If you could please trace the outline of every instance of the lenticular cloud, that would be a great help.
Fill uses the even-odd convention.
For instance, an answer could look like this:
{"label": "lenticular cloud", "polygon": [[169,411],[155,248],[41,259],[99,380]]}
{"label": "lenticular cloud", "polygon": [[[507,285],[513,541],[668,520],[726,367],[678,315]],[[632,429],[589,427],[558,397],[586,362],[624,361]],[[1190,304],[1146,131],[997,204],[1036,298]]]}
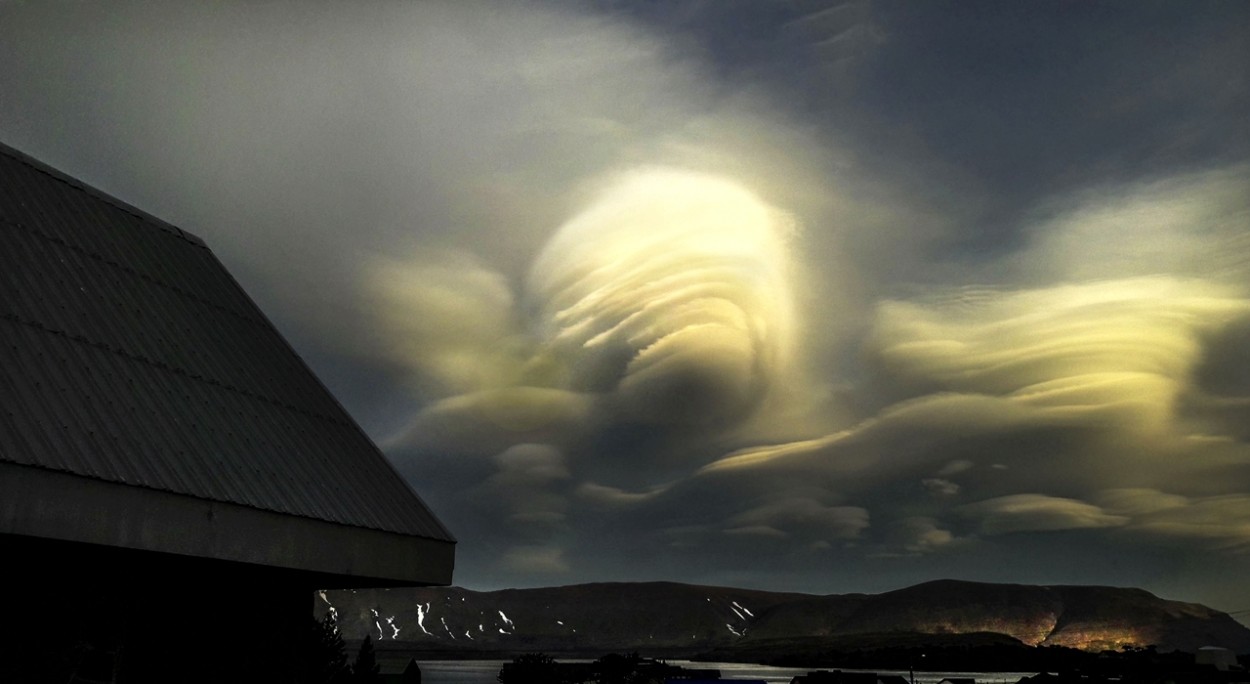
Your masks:
{"label": "lenticular cloud", "polygon": [[749,414],[791,360],[794,333],[787,240],[794,227],[791,219],[739,185],[717,177],[673,170],[644,170],[624,175],[602,192],[590,206],[559,229],[536,261],[530,274],[530,291],[536,304],[543,347],[535,367],[561,369],[561,383],[573,390],[603,395],[632,419],[651,422],[716,425]]}

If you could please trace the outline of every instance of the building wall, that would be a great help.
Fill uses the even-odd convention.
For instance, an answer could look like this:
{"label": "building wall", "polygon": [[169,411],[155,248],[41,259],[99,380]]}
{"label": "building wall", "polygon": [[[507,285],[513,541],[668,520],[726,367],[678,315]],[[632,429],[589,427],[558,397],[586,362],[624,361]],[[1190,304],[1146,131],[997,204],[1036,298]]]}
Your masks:
{"label": "building wall", "polygon": [[0,682],[116,681],[120,683],[172,682],[305,682],[306,649],[313,622],[315,590],[325,577],[252,565],[0,534],[0,554],[4,567],[3,617],[0,621]]}
{"label": "building wall", "polygon": [[344,525],[89,478],[48,469],[0,462],[0,534],[24,535],[264,565],[326,574],[322,588],[446,584],[454,565],[454,544]]}

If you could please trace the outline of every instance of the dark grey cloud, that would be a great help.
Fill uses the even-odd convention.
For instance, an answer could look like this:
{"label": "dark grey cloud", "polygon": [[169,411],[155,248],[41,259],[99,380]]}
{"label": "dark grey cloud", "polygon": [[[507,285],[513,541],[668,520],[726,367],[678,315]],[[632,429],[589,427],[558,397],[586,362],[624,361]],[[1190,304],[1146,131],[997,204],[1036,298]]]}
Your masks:
{"label": "dark grey cloud", "polygon": [[0,3],[0,139],[204,237],[461,539],[457,581],[477,588],[607,579],[670,579],[825,592],[880,590],[940,576],[1006,581],[1139,584],[1166,594],[1236,608],[1250,544],[1247,343],[1250,326],[1250,86],[1250,12],[1240,4],[793,2],[687,3],[294,4]]}

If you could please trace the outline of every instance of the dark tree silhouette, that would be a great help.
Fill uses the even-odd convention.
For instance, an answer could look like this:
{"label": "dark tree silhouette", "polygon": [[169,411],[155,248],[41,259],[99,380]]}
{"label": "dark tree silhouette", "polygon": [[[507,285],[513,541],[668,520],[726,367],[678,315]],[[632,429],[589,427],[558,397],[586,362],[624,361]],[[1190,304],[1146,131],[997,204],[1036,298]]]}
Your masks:
{"label": "dark tree silhouette", "polygon": [[498,674],[497,678],[500,684],[552,684],[559,681],[559,669],[554,659],[542,653],[528,653],[515,657],[511,663],[506,663]]}
{"label": "dark tree silhouette", "polygon": [[594,666],[599,684],[630,684],[647,680],[637,671],[642,660],[637,651],[626,655],[622,655],[614,653],[606,655],[595,661]]}
{"label": "dark tree silhouette", "polygon": [[381,680],[379,674],[380,670],[370,635],[366,635],[362,641],[360,649],[352,667],[352,682],[359,684],[378,684]]}
{"label": "dark tree silhouette", "polygon": [[351,673],[348,668],[345,646],[332,614],[328,613],[320,623],[314,619],[310,621],[307,658],[305,665],[307,675],[304,680],[312,684],[348,684]]}

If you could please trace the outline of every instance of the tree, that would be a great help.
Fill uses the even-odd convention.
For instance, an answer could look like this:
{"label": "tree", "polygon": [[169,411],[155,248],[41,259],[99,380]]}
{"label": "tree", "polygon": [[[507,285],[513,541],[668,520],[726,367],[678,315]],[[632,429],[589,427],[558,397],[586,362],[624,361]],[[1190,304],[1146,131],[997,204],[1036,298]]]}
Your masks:
{"label": "tree", "polygon": [[559,667],[553,658],[542,653],[528,653],[515,657],[512,662],[504,664],[496,678],[502,684],[550,684],[560,681],[559,674]]}
{"label": "tree", "polygon": [[614,653],[606,655],[595,661],[594,666],[598,684],[628,684],[643,679],[639,676],[638,669],[642,659],[636,651],[626,655],[622,655]]}
{"label": "tree", "polygon": [[366,635],[362,641],[360,649],[352,666],[352,682],[356,684],[375,684],[380,682],[380,670],[370,636]]}
{"label": "tree", "polygon": [[305,665],[307,673],[305,681],[315,684],[346,684],[349,676],[345,646],[332,613],[327,613],[321,622],[311,619],[307,645],[308,651]]}

